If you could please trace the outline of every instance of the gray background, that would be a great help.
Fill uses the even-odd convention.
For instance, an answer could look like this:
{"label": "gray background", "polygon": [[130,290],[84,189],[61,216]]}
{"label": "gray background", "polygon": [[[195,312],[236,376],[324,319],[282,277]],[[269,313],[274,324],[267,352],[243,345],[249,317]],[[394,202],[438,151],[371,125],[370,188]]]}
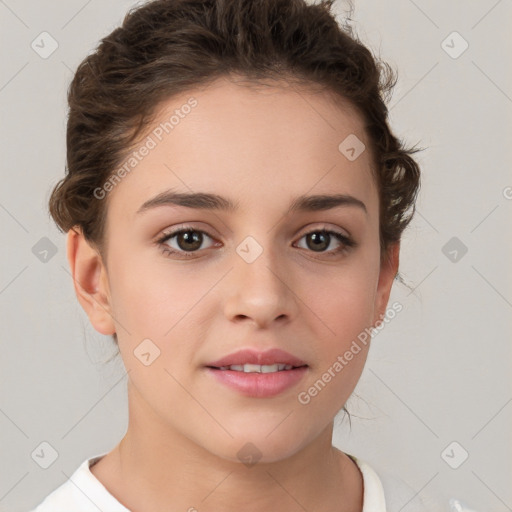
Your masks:
{"label": "gray background", "polygon": [[[389,302],[400,301],[405,308],[374,339],[368,363],[348,407],[352,414],[352,427],[338,420],[334,442],[339,448],[400,475],[417,492],[428,492],[446,500],[455,496],[479,511],[512,511],[512,443],[511,328],[512,288],[510,266],[512,251],[511,222],[512,198],[511,152],[512,86],[511,1],[379,1],[355,2],[354,22],[360,38],[399,72],[399,80],[390,103],[392,128],[409,143],[428,148],[417,156],[424,173],[417,214],[402,241],[401,271],[413,291],[396,282]],[[76,300],[65,254],[65,238],[50,221],[46,211],[50,189],[64,174],[66,103],[66,90],[75,68],[100,39],[118,25],[133,1],[70,0],[63,2],[0,0],[1,67],[0,92],[2,142],[0,212],[3,245],[0,268],[1,353],[0,422],[1,442],[0,511],[26,511],[66,480],[84,459],[113,448],[125,433],[127,422],[126,380],[121,360],[104,363],[115,351],[109,338],[94,331]],[[30,456],[44,440],[54,447],[59,457],[47,470],[40,467]],[[56,51],[44,60],[30,45],[45,30],[59,43]],[[464,41],[451,33],[458,32],[470,47],[455,59]],[[40,256],[51,240],[57,253]],[[469,456],[456,470],[449,466],[460,461],[465,449]],[[447,256],[454,247],[458,253],[454,262]],[[340,0],[338,10],[341,15],[346,5]],[[454,440],[460,445],[444,451]]]}

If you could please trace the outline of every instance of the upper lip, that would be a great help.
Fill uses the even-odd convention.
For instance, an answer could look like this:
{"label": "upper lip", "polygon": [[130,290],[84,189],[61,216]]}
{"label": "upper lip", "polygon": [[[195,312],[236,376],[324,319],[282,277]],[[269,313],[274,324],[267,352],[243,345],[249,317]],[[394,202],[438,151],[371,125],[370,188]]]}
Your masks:
{"label": "upper lip", "polygon": [[206,365],[212,367],[222,367],[234,365],[253,364],[262,365],[285,364],[296,367],[307,365],[304,361],[281,349],[274,348],[264,351],[260,351],[252,349],[244,349],[230,354]]}

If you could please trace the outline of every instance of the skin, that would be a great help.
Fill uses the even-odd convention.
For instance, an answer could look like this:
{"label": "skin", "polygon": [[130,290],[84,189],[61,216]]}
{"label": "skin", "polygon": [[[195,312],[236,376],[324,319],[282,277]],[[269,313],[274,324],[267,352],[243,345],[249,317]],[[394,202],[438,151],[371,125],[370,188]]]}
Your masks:
{"label": "skin", "polygon": [[[298,402],[298,393],[308,389],[350,346],[360,333],[384,316],[398,263],[399,244],[393,245],[381,263],[379,243],[379,199],[371,173],[370,147],[360,116],[348,105],[334,104],[330,97],[281,82],[257,89],[243,86],[225,78],[161,104],[153,129],[193,96],[199,103],[108,195],[105,259],[76,229],[68,233],[68,256],[78,299],[96,330],[106,336],[117,332],[120,353],[128,373],[129,426],[123,440],[90,470],[121,503],[134,512],[204,510],[357,511],[362,511],[363,482],[358,468],[349,457],[331,445],[334,418],[354,390],[366,361],[369,343],[306,406]],[[301,383],[273,398],[246,397],[210,378],[203,365],[244,347],[263,350],[277,346],[308,362],[308,370]],[[137,215],[136,210],[147,200],[165,190],[218,193],[240,203],[237,212],[198,210],[168,204]],[[190,259],[164,255],[154,240],[170,228],[180,228],[184,222],[208,233]],[[351,205],[330,210],[283,215],[291,201],[300,194],[350,194],[364,202],[367,212]],[[328,254],[343,244],[332,237],[322,249],[308,243],[307,233],[326,227],[352,237],[358,245],[329,258]],[[349,161],[337,148],[349,134],[355,134],[368,148],[354,161]],[[134,355],[134,349],[147,337],[160,349],[160,356],[147,367]],[[250,235],[264,250],[250,265],[236,253],[236,247]],[[261,459],[251,468],[241,463],[236,453],[249,441],[261,451]],[[168,247],[186,252],[175,237],[165,243]]]}

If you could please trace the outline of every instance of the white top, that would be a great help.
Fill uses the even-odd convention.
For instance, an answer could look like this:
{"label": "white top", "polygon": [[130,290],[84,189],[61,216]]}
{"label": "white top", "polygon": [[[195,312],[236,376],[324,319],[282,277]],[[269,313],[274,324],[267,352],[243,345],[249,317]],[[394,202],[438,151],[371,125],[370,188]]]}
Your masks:
{"label": "white top", "polygon": [[[84,460],[67,481],[53,491],[34,509],[29,512],[70,512],[72,506],[73,512],[124,512],[132,512],[116,500],[90,470],[90,466],[100,460],[107,453],[103,453]],[[380,471],[382,480],[368,464],[352,455],[347,454],[356,463],[362,474],[364,488],[362,512],[398,512],[407,502],[407,512],[431,512],[435,510],[443,511],[448,509],[432,508],[431,501],[427,504],[419,499],[413,489],[392,475]]]}

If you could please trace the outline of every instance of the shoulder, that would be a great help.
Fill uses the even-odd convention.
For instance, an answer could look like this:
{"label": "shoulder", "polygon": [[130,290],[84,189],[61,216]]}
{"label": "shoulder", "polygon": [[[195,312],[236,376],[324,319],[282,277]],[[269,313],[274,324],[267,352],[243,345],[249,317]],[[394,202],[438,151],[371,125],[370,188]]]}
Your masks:
{"label": "shoulder", "polygon": [[69,512],[71,505],[73,512],[98,512],[98,510],[107,510],[110,512],[129,512],[126,508],[119,503],[94,476],[90,470],[90,466],[106,454],[101,454],[88,459],[84,460],[67,481],[54,490],[35,508],[29,512]]}
{"label": "shoulder", "polygon": [[405,509],[409,512],[445,512],[451,509],[442,504],[432,496],[428,496],[422,492],[421,494],[416,491],[394,473],[389,470],[368,463],[354,456],[349,455],[358,466],[363,476],[364,488],[364,499],[363,512],[373,510],[381,512],[396,512]]}

